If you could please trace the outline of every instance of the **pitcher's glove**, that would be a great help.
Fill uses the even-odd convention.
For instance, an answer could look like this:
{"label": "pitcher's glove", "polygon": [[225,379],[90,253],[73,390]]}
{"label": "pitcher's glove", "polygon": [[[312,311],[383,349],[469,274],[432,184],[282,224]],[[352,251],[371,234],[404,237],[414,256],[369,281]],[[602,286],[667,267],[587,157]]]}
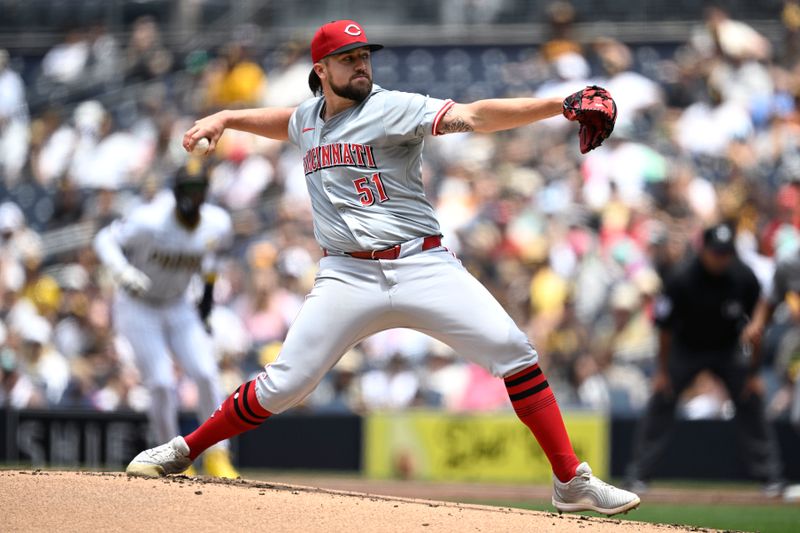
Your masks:
{"label": "pitcher's glove", "polygon": [[591,85],[567,97],[563,103],[563,114],[568,120],[580,122],[579,136],[580,142],[580,151],[584,154],[601,145],[604,140],[610,136],[614,128],[617,112],[617,107],[609,92],[605,89],[595,85]]}

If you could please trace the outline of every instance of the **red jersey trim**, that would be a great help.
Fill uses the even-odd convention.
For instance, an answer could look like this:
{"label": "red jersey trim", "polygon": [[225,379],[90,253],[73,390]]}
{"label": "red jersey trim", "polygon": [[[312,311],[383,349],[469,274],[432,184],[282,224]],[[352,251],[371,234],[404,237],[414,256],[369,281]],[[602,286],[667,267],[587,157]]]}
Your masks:
{"label": "red jersey trim", "polygon": [[439,123],[442,118],[447,112],[451,108],[455,105],[454,101],[448,98],[437,113],[432,124],[432,135],[435,136],[441,135],[437,131]]}

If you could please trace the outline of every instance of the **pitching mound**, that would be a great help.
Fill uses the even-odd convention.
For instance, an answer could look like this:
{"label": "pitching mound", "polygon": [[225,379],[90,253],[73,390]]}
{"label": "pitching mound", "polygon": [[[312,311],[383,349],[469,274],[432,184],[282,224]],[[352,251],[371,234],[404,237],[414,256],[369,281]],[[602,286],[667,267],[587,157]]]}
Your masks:
{"label": "pitching mound", "polygon": [[123,474],[107,473],[0,471],[0,501],[3,505],[3,531],[114,531],[125,530],[148,531],[228,531],[235,530],[325,532],[460,532],[480,531],[484,532],[519,531],[560,532],[583,530],[588,533],[609,531],[636,532],[664,532],[689,531],[677,527],[502,508],[390,497],[241,480],[225,481],[179,476],[156,480],[129,478]]}

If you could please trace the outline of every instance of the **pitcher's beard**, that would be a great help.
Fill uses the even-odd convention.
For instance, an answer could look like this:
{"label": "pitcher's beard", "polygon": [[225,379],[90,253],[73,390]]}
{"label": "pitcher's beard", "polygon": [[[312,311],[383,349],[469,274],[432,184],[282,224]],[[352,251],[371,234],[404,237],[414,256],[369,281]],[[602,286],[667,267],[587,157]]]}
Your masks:
{"label": "pitcher's beard", "polygon": [[332,81],[330,85],[332,90],[337,96],[355,101],[355,102],[360,103],[364,101],[371,92],[372,88],[372,81],[368,79],[368,84],[364,85],[364,84],[357,85],[351,82],[343,86],[337,86]]}

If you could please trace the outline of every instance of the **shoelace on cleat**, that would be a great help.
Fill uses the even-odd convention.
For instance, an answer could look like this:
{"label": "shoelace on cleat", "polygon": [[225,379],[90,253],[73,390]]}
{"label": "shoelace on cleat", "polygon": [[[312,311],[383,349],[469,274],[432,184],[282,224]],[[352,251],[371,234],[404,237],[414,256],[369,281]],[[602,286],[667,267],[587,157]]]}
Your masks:
{"label": "shoelace on cleat", "polygon": [[178,455],[177,451],[170,447],[163,448],[157,448],[150,451],[150,455],[152,459],[159,460],[169,460]]}

